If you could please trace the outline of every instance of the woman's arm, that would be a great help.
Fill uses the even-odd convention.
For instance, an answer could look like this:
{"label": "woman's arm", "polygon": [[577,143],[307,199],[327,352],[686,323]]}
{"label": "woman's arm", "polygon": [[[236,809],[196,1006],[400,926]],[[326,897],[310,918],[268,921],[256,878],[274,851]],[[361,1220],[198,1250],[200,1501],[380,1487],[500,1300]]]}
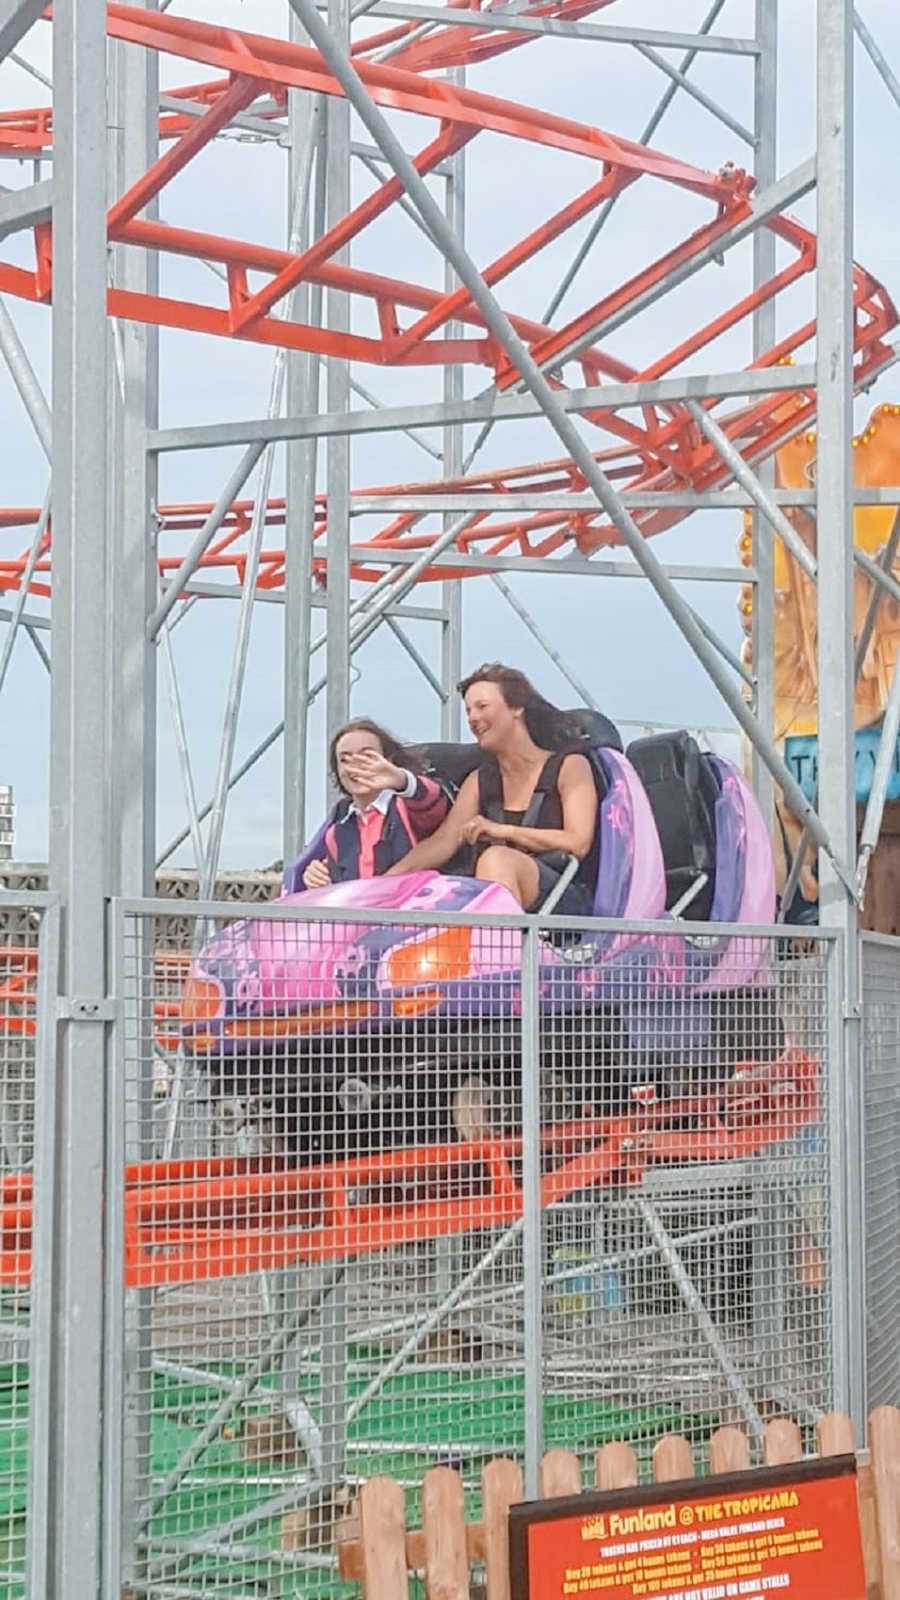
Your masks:
{"label": "woman's arm", "polygon": [[286,866],[283,876],[281,897],[299,892],[305,887],[311,887],[305,880],[305,873],[313,861],[328,861],[327,837],[334,818],[333,810],[294,862]]}
{"label": "woman's arm", "polygon": [[438,869],[447,863],[459,848],[465,826],[477,812],[478,794],[478,784],[477,773],[472,773],[465,780],[454,804],[447,817],[431,836],[418,844],[399,862],[390,868],[385,875],[397,875],[418,870]]}
{"label": "woman's arm", "polygon": [[566,757],[561,766],[558,781],[564,825],[559,829],[544,829],[492,822],[477,816],[464,831],[464,837],[471,843],[484,839],[507,844],[531,853],[561,851],[583,859],[590,851],[596,834],[598,806],[596,788],[587,757],[575,754]]}
{"label": "woman's arm", "polygon": [[413,831],[420,841],[432,835],[448,815],[450,808],[449,801],[436,781],[425,775],[411,775],[412,792],[403,795]]}

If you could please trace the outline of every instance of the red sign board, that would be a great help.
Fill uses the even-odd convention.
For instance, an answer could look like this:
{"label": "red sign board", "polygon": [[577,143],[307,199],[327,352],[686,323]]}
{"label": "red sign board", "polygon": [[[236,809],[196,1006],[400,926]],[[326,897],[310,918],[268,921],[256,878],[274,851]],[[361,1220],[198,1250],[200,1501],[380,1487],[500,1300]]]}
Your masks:
{"label": "red sign board", "polygon": [[597,1600],[801,1600],[865,1600],[866,1589],[857,1504],[855,1459],[849,1456],[698,1480],[514,1506],[510,1515],[512,1600],[566,1600],[569,1596]]}

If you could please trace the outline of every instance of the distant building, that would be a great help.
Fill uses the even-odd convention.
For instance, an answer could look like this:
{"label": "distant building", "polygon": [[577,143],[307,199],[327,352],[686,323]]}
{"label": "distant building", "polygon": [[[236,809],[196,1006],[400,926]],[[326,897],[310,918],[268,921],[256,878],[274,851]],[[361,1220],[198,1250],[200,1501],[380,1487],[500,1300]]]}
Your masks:
{"label": "distant building", "polygon": [[12,860],[14,841],[14,806],[13,787],[6,785],[0,785],[0,860],[7,861]]}

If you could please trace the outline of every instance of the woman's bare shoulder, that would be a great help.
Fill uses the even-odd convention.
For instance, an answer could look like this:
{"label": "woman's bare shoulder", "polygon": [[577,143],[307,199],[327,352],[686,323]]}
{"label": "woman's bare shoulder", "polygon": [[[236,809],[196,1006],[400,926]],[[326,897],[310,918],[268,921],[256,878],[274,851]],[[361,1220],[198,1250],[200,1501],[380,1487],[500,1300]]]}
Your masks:
{"label": "woman's bare shoulder", "polygon": [[478,774],[477,769],[467,775],[460,786],[453,805],[451,815],[456,814],[461,810],[471,809],[472,805],[477,802],[479,790],[478,781]]}
{"label": "woman's bare shoulder", "polygon": [[560,780],[568,782],[582,782],[586,780],[593,781],[591,764],[589,758],[585,755],[574,751],[565,756],[560,768]]}

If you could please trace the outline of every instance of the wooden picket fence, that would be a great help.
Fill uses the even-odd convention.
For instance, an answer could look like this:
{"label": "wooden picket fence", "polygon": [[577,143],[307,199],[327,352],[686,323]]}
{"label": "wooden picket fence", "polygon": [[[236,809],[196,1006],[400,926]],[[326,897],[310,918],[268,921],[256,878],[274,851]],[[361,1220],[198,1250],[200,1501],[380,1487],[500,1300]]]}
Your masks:
{"label": "wooden picket fence", "polygon": [[[488,1462],[482,1476],[482,1521],[466,1524],[462,1480],[451,1468],[435,1468],[426,1475],[422,1489],[422,1527],[411,1531],[406,1526],[404,1489],[390,1478],[374,1478],[362,1486],[355,1511],[338,1529],[337,1546],[340,1577],[361,1583],[365,1600],[408,1600],[410,1573],[422,1574],[428,1600],[510,1600],[508,1521],[510,1507],[523,1499],[522,1473],[517,1463],[504,1459]],[[858,1452],[858,1501],[868,1600],[900,1600],[900,1409],[881,1406],[870,1415],[870,1450]],[[637,1486],[637,1456],[627,1444],[609,1443],[595,1454],[595,1487],[604,1491]],[[543,1499],[579,1494],[583,1487],[580,1460],[571,1452],[552,1450],[542,1458],[540,1488]],[[681,1436],[669,1435],[659,1439],[652,1456],[655,1482],[670,1482],[694,1476],[693,1446]],[[751,1466],[747,1437],[736,1427],[722,1427],[710,1438],[709,1465],[712,1474],[731,1473]],[[762,1460],[773,1467],[800,1461],[804,1452],[799,1427],[785,1418],[766,1424]],[[831,1414],[821,1419],[816,1430],[819,1456],[850,1454],[856,1449],[852,1424],[845,1415]],[[484,1578],[475,1587],[470,1576],[473,1564],[483,1569]]]}

